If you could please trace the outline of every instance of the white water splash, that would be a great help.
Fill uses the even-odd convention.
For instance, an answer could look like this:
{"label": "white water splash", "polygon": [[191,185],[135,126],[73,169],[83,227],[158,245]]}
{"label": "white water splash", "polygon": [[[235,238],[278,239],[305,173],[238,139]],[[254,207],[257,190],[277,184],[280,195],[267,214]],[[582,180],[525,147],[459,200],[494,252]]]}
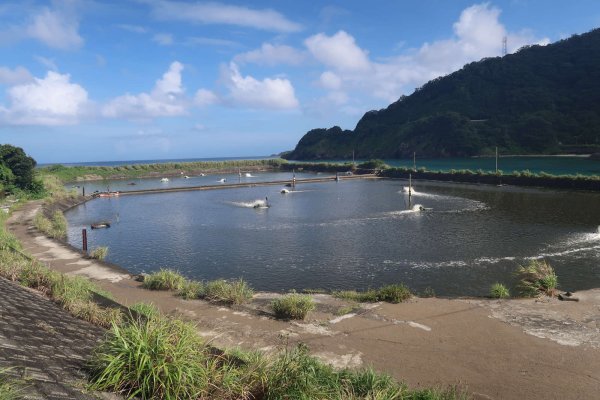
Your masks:
{"label": "white water splash", "polygon": [[264,200],[258,199],[253,201],[247,202],[230,202],[230,204],[238,207],[247,208],[267,208],[269,207],[266,201]]}

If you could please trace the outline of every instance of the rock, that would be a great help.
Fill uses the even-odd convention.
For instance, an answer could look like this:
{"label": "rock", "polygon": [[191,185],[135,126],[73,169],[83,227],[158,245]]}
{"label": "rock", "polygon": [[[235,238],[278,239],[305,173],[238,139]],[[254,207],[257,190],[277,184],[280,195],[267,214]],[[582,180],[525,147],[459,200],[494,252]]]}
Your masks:
{"label": "rock", "polygon": [[578,302],[579,300],[580,299],[576,297],[570,292],[566,292],[564,293],[560,293],[558,296],[559,300],[566,301],[574,301]]}

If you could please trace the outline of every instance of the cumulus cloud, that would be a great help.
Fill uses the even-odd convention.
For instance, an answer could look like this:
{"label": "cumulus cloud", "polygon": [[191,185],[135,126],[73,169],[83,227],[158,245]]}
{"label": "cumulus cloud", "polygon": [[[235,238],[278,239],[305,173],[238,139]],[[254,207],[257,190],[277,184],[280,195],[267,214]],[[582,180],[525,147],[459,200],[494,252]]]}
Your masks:
{"label": "cumulus cloud", "polygon": [[451,38],[423,44],[419,49],[409,49],[403,55],[380,62],[375,62],[369,59],[367,51],[360,48],[348,33],[341,31],[330,37],[322,33],[310,37],[305,41],[305,45],[314,58],[330,69],[322,73],[318,83],[322,87],[338,93],[344,90],[359,90],[386,101],[395,101],[402,95],[434,78],[445,75],[458,69],[468,62],[477,61],[485,57],[500,56],[502,51],[502,41],[505,36],[508,40],[508,51],[512,52],[527,44],[547,44],[549,39],[538,39],[528,31],[508,32],[499,20],[501,10],[486,3],[471,6],[463,10],[459,18],[453,25],[453,34]]}
{"label": "cumulus cloud", "polygon": [[113,118],[120,117],[135,119],[150,119],[155,117],[174,116],[184,115],[187,109],[186,100],[184,96],[184,89],[182,85],[181,73],[185,67],[176,60],[170,66],[167,72],[164,73],[161,79],[157,80],[153,89],[150,93],[141,93],[136,95],[128,94],[115,98],[103,107],[102,112],[104,116]]}
{"label": "cumulus cloud", "polygon": [[340,31],[332,36],[328,36],[322,33],[312,36],[305,40],[305,45],[313,56],[319,61],[328,66],[341,71],[358,72],[363,72],[369,70],[371,66],[368,57],[368,53],[357,45],[353,37],[344,31]]}
{"label": "cumulus cloud", "polygon": [[294,65],[299,65],[306,59],[306,55],[302,52],[292,47],[284,45],[275,45],[268,43],[264,43],[261,48],[237,55],[233,60],[237,63],[251,63],[271,66],[283,64]]}
{"label": "cumulus cloud", "polygon": [[78,32],[79,24],[76,18],[75,18],[67,12],[56,10],[51,10],[48,8],[43,8],[40,12],[33,16],[30,22],[25,29],[27,36],[38,40],[53,48],[67,50],[79,48],[84,42]]}
{"label": "cumulus cloud", "polygon": [[7,67],[0,67],[0,84],[13,85],[21,84],[23,83],[32,81],[33,77],[27,69],[19,65],[17,68],[11,69]]}
{"label": "cumulus cloud", "polygon": [[9,103],[8,107],[0,109],[0,114],[6,123],[17,125],[66,125],[76,123],[85,112],[88,102],[88,96],[86,90],[79,85],[70,82],[70,75],[62,74],[49,70],[45,78],[34,78],[32,82],[13,86],[7,90],[7,96]]}
{"label": "cumulus cloud", "polygon": [[299,104],[295,94],[293,86],[289,80],[281,78],[266,78],[262,80],[258,80],[251,76],[244,76],[240,73],[239,68],[236,64],[232,62],[226,67],[222,67],[222,80],[228,90],[228,94],[225,100],[233,105],[244,106],[257,109],[292,109],[297,108]]}
{"label": "cumulus cloud", "polygon": [[186,2],[155,0],[145,0],[152,8],[153,15],[157,18],[165,20],[172,20],[185,21],[194,23],[213,24],[222,24],[233,25],[252,28],[262,30],[285,33],[296,32],[302,29],[301,25],[290,20],[278,12],[270,9],[263,9],[259,10],[241,6],[224,4],[217,2]]}

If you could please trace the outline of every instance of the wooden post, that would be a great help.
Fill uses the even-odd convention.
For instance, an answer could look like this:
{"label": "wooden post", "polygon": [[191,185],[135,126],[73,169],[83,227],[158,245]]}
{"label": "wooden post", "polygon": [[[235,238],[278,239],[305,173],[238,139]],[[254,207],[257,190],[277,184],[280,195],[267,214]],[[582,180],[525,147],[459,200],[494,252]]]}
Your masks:
{"label": "wooden post", "polygon": [[84,229],[82,229],[82,247],[83,251],[87,254],[88,248],[87,235],[87,231],[84,227]]}

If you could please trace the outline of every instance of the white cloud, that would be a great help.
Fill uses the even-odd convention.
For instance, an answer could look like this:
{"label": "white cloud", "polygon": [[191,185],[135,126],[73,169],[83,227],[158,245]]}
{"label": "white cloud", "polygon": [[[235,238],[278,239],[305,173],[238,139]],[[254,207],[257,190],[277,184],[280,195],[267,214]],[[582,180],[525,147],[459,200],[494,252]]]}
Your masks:
{"label": "white cloud", "polygon": [[234,41],[224,39],[204,37],[188,37],[184,43],[184,44],[189,45],[204,45],[224,47],[236,47],[241,45]]}
{"label": "white cloud", "polygon": [[159,33],[154,35],[152,40],[160,45],[166,46],[168,45],[172,45],[174,42],[173,35],[171,34],[163,33]]}
{"label": "white cloud", "polygon": [[211,105],[219,102],[219,98],[216,94],[209,90],[203,89],[199,89],[196,93],[194,100],[195,104],[200,107]]}
{"label": "white cloud", "polygon": [[79,85],[70,82],[70,75],[62,74],[52,71],[48,71],[44,79],[36,78],[32,82],[14,86],[8,89],[7,94],[10,105],[6,108],[2,108],[0,114],[5,122],[16,125],[66,125],[76,123],[85,112],[88,105],[88,96],[86,90]]}
{"label": "white cloud", "polygon": [[233,62],[228,65],[230,66],[222,68],[222,79],[229,92],[226,100],[234,105],[239,105],[257,109],[293,109],[298,107],[299,103],[295,96],[294,89],[290,81],[282,78],[266,78],[262,80],[258,80],[251,76],[242,76],[237,65]]}
{"label": "white cloud", "polygon": [[306,59],[306,55],[304,53],[289,46],[283,45],[275,45],[268,43],[264,43],[261,48],[234,56],[234,61],[238,63],[251,63],[271,66],[283,64],[295,65],[299,65]]}
{"label": "white cloud", "polygon": [[102,112],[104,116],[113,118],[122,117],[136,119],[150,119],[155,117],[174,116],[184,115],[187,110],[186,100],[184,96],[184,89],[182,85],[181,74],[184,68],[182,64],[176,61],[170,64],[168,71],[163,74],[162,78],[156,81],[155,86],[150,93],[141,93],[136,95],[128,94],[115,98],[103,107]]}
{"label": "white cloud", "polygon": [[0,67],[0,84],[13,85],[21,84],[23,83],[32,81],[33,77],[27,69],[21,66],[12,69],[5,67]]}
{"label": "white cloud", "polygon": [[69,13],[56,10],[51,10],[47,8],[43,8],[39,13],[33,16],[31,21],[25,29],[26,35],[42,42],[51,47],[63,50],[75,49],[80,47],[84,42],[78,32],[79,23],[76,18],[72,17]]}
{"label": "white cloud", "polygon": [[356,45],[354,38],[344,31],[340,31],[332,36],[328,36],[322,33],[312,36],[305,40],[305,44],[313,56],[319,61],[326,65],[341,71],[354,71],[363,72],[370,69],[370,64],[367,52]]}
{"label": "white cloud", "polygon": [[353,37],[342,30],[331,37],[321,33],[308,38],[305,44],[313,56],[324,65],[334,70],[322,72],[318,85],[335,92],[357,90],[387,101],[394,101],[404,94],[434,78],[445,75],[460,68],[468,62],[477,61],[485,57],[501,56],[503,36],[508,38],[508,51],[512,52],[526,44],[547,44],[549,39],[537,39],[528,31],[508,32],[499,20],[501,10],[486,3],[471,6],[463,10],[458,20],[453,25],[453,36],[447,39],[423,44],[420,48],[407,50],[403,55],[380,62],[371,61],[368,57],[368,52],[357,46]]}
{"label": "white cloud", "polygon": [[231,5],[214,2],[184,2],[157,0],[147,0],[146,2],[152,7],[153,15],[157,18],[167,20],[175,20],[207,24],[223,24],[247,27],[262,30],[287,33],[292,32],[296,32],[302,29],[301,25],[289,20],[284,16],[278,12],[270,9],[257,10],[242,6]]}

